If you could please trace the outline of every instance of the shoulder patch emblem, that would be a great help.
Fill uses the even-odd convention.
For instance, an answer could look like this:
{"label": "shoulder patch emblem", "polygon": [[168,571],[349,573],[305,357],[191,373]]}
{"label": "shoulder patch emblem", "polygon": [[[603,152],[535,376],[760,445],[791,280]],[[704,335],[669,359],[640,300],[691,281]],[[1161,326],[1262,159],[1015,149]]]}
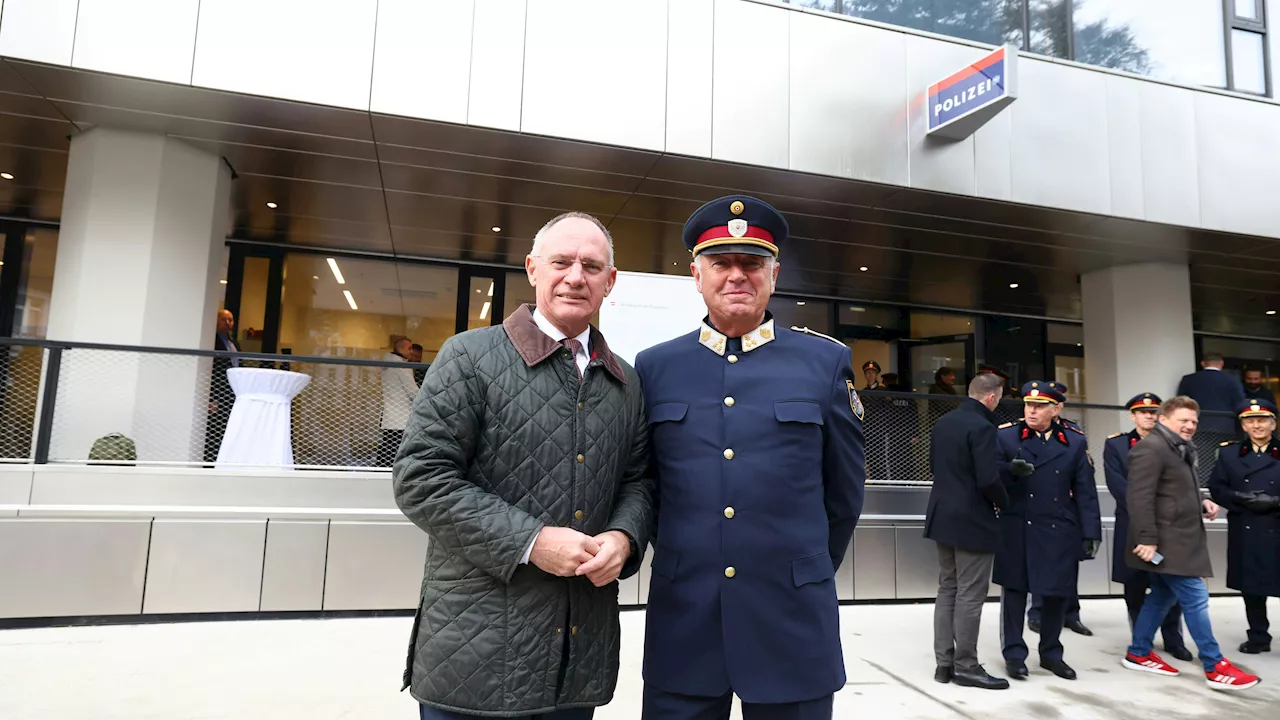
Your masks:
{"label": "shoulder patch emblem", "polygon": [[790,330],[825,339],[838,345],[845,346],[845,343],[833,337],[810,329],[806,327],[802,327],[792,326]]}
{"label": "shoulder patch emblem", "polygon": [[1007,422],[998,426],[998,429],[1003,429],[1011,427],[1015,424],[1011,422]]}
{"label": "shoulder patch emblem", "polygon": [[849,396],[850,406],[852,411],[859,421],[864,420],[865,409],[854,387],[853,381],[847,379],[846,383]]}

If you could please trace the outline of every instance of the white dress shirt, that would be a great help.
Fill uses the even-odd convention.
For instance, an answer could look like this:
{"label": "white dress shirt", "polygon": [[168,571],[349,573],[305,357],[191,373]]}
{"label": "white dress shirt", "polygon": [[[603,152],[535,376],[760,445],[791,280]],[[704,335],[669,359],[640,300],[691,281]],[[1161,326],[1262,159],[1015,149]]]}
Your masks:
{"label": "white dress shirt", "polygon": [[[590,350],[589,346],[590,334],[590,326],[575,338],[579,342],[580,348],[577,352],[575,358],[580,373],[585,375],[585,371],[590,359]],[[568,336],[556,327],[535,308],[532,314],[534,322],[542,332],[558,343]],[[530,543],[521,560],[521,564],[528,564],[532,549],[536,539],[536,535]]]}

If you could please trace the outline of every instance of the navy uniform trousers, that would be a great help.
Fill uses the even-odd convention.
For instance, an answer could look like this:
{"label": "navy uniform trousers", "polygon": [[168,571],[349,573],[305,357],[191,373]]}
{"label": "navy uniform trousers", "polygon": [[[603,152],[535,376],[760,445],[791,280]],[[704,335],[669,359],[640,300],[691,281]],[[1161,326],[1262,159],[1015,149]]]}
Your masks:
{"label": "navy uniform trousers", "polygon": [[[1001,595],[1001,610],[1002,614],[1001,635],[1002,653],[1006,662],[1026,662],[1029,652],[1023,637],[1027,607],[1027,591],[1004,588]],[[1069,599],[1064,597],[1044,596],[1042,600],[1041,623],[1038,649],[1041,662],[1051,659],[1060,661],[1063,657],[1063,646],[1060,640],[1061,632],[1065,623],[1066,607]]]}
{"label": "navy uniform trousers", "polygon": [[[1081,618],[1080,609],[1080,602],[1078,593],[1067,600],[1067,604],[1065,610],[1065,620],[1068,622],[1079,622]],[[1032,601],[1031,608],[1028,613],[1028,619],[1032,622],[1039,623],[1041,620],[1041,615],[1043,607],[1043,599],[1037,595],[1032,595]]]}
{"label": "navy uniform trousers", "polygon": [[[728,720],[733,697],[731,692],[719,697],[687,696],[664,691],[650,684],[645,684],[644,692],[642,720],[666,720],[670,718],[682,720]],[[830,720],[833,715],[833,694],[815,700],[780,704],[768,704],[742,703],[743,720]]]}

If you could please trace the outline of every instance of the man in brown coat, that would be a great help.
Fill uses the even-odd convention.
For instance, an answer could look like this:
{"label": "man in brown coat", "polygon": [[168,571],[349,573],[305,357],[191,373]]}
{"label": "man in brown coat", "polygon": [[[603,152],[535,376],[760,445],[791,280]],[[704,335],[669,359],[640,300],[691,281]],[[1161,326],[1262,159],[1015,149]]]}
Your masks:
{"label": "man in brown coat", "polygon": [[1175,601],[1182,606],[1188,628],[1197,647],[1209,687],[1227,691],[1248,689],[1258,683],[1258,677],[1240,670],[1223,657],[1214,638],[1208,612],[1208,590],[1202,578],[1213,576],[1202,517],[1216,518],[1219,507],[1203,496],[1196,480],[1197,455],[1192,440],[1199,424],[1199,404],[1187,396],[1177,396],[1162,403],[1156,427],[1130,451],[1127,499],[1130,521],[1127,546],[1132,548],[1128,566],[1149,572],[1151,591],[1134,626],[1132,642],[1121,664],[1128,669],[1173,677],[1180,672],[1153,652],[1154,635]]}

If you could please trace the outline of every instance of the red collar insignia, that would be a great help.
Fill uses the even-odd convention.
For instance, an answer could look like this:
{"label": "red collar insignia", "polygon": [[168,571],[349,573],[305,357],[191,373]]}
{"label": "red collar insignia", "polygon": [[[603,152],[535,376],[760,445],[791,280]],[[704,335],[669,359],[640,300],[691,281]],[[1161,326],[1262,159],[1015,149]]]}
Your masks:
{"label": "red collar insignia", "polygon": [[1021,440],[1026,440],[1030,436],[1030,432],[1029,428],[1024,426],[1022,430],[1021,436]]}
{"label": "red collar insignia", "polygon": [[1139,441],[1139,438],[1134,437],[1130,437],[1129,443],[1129,447],[1131,448],[1135,446]]}
{"label": "red collar insignia", "polygon": [[1068,445],[1068,441],[1064,431],[1059,430],[1057,433],[1057,438],[1062,445]]}

